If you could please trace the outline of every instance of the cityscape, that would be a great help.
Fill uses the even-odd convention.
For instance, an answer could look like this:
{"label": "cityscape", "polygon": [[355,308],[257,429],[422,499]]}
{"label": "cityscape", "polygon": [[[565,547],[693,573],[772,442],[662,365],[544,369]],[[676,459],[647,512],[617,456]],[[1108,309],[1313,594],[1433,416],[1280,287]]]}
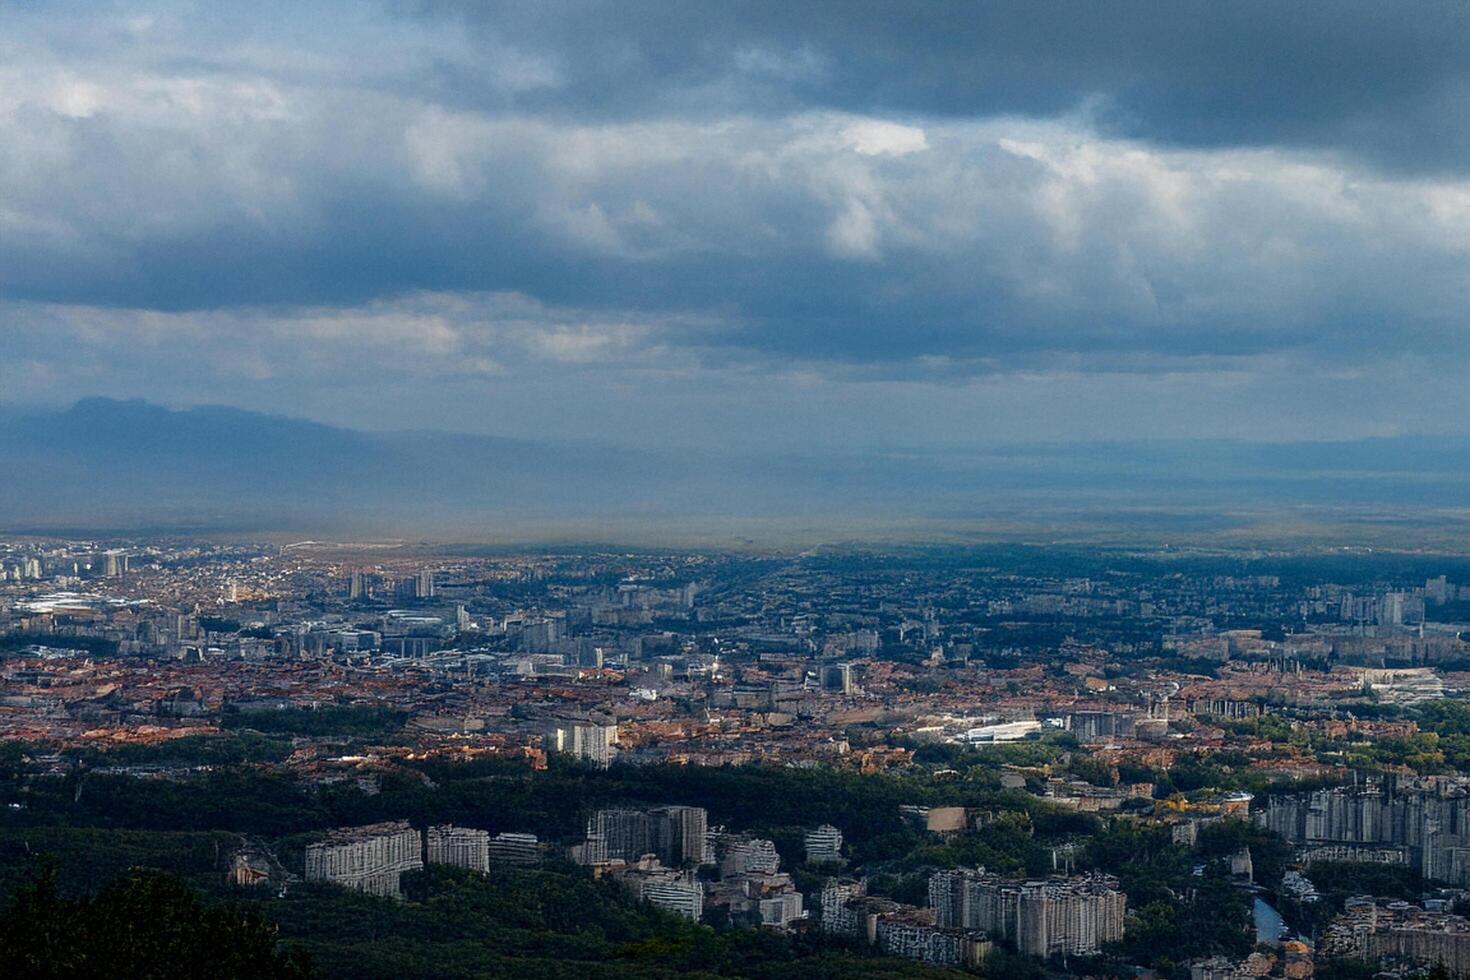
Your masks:
{"label": "cityscape", "polygon": [[[781,957],[860,957],[835,969],[858,975],[888,960],[1006,975],[1186,972],[1191,976],[1335,976],[1359,962],[1385,969],[1464,969],[1470,954],[1470,711],[1461,695],[1470,684],[1470,559],[1346,550],[1237,552],[1002,545],[766,552],[517,550],[317,541],[208,543],[195,538],[66,539],[30,537],[0,543],[7,863],[13,886],[34,850],[63,842],[61,880],[74,886],[143,857],[212,893],[254,906],[329,969],[346,967],[355,949],[300,930],[355,891],[399,909],[538,876],[596,889],[595,900],[721,932],[788,936]],[[547,909],[541,929],[563,936],[576,919]],[[65,863],[75,847],[90,855],[85,869]]]}
{"label": "cityscape", "polygon": [[197,0],[0,0],[0,980],[1438,980],[1470,972],[1470,3],[1465,0],[381,0],[208,4]]}

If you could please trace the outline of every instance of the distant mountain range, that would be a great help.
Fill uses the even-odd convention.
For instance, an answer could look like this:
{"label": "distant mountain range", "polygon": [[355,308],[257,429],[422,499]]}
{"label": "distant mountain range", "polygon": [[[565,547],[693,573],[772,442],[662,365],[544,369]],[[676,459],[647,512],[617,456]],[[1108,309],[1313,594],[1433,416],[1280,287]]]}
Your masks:
{"label": "distant mountain range", "polygon": [[582,536],[636,527],[727,528],[796,527],[862,536],[863,529],[1080,528],[1089,524],[1216,532],[1277,515],[1295,520],[1373,522],[1379,517],[1423,523],[1423,515],[1470,507],[1470,446],[1465,440],[1421,437],[1295,444],[1184,442],[1014,446],[988,450],[730,455],[531,441],[433,431],[365,432],[219,406],[174,410],[144,402],[88,398],[63,411],[0,414],[0,529],[98,529],[303,530],[455,535],[488,540],[513,527],[515,538],[565,527]]}

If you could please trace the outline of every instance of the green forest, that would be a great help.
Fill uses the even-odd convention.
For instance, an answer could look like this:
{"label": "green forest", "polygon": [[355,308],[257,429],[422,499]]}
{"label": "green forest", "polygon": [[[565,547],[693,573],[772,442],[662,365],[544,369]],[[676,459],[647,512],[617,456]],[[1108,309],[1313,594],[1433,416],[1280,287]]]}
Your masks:
{"label": "green forest", "polygon": [[[617,766],[605,771],[559,761],[540,773],[508,761],[420,761],[385,774],[373,795],[350,782],[315,786],[239,760],[279,752],[275,737],[244,732],[208,744],[172,746],[172,762],[188,762],[191,755],[229,763],[150,780],[102,769],[122,763],[159,761],[140,749],[77,760],[68,774],[26,783],[0,778],[7,806],[0,828],[0,891],[9,961],[33,948],[27,933],[60,944],[57,964],[76,960],[67,943],[91,950],[95,936],[136,937],[145,947],[128,955],[168,957],[165,971],[135,975],[192,976],[186,937],[229,931],[242,954],[254,943],[249,976],[392,977],[915,977],[955,973],[878,956],[813,932],[788,936],[726,927],[716,916],[699,925],[633,904],[619,889],[567,864],[551,863],[537,870],[480,875],[439,867],[406,875],[402,902],[304,883],[250,890],[224,884],[227,857],[240,847],[266,847],[299,873],[306,844],[325,829],[396,819],[538,833],[546,841],[574,840],[597,807],[678,802],[706,807],[711,823],[770,837],[812,906],[827,869],[801,865],[802,830],[829,821],[844,829],[851,871],[868,876],[872,893],[922,905],[928,874],[936,868],[982,866],[1005,873],[1048,874],[1061,847],[1077,870],[1097,869],[1118,875],[1135,914],[1124,942],[1088,968],[1109,975],[1142,963],[1169,973],[1190,957],[1250,951],[1249,896],[1227,879],[1221,858],[1249,845],[1261,880],[1280,877],[1283,843],[1238,820],[1207,827],[1194,851],[1172,843],[1167,830],[1061,810],[1026,792],[999,788],[998,769],[1011,753],[971,753],[945,760],[961,767],[941,777],[919,766],[898,774],[860,774],[828,768]],[[899,807],[959,804],[987,811],[991,818],[977,830],[940,839],[906,822]],[[197,918],[201,926],[164,935],[116,924],[131,915],[157,920],[160,901],[175,919]],[[1043,965],[1000,951],[983,966],[989,976],[1041,976]]]}

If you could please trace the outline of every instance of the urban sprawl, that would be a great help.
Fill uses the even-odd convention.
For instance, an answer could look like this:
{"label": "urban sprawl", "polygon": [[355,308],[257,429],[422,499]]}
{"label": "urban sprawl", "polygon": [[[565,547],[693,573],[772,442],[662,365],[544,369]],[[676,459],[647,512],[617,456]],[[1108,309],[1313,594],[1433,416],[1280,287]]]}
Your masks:
{"label": "urban sprawl", "polygon": [[[1470,974],[1470,705],[1460,694],[1470,686],[1470,561],[1342,550],[1231,553],[1006,546],[775,554],[575,550],[523,552],[368,543],[205,544],[193,539],[23,540],[0,541],[0,734],[5,750],[3,854],[16,867],[62,826],[109,833],[218,832],[226,845],[180,870],[270,908],[342,888],[401,909],[421,900],[421,876],[554,874],[593,883],[632,907],[717,930],[760,930],[866,957],[892,957],[964,972],[1227,977]],[[286,788],[306,809],[291,815],[215,812],[182,827],[153,811],[158,793],[214,794],[227,778]]]}

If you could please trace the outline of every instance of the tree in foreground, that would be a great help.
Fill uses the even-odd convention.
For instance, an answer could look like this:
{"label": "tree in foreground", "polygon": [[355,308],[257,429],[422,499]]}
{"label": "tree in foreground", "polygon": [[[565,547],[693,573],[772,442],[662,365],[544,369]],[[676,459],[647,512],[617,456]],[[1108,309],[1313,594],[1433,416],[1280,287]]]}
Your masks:
{"label": "tree in foreground", "polygon": [[106,980],[204,980],[208,978],[236,978],[240,980],[296,980],[313,976],[308,964],[296,954],[278,952],[276,928],[255,913],[205,904],[189,886],[175,877],[136,870],[89,898],[70,900],[59,896],[53,869],[43,868],[30,883],[18,890],[0,922],[0,975],[42,980],[80,978]]}

